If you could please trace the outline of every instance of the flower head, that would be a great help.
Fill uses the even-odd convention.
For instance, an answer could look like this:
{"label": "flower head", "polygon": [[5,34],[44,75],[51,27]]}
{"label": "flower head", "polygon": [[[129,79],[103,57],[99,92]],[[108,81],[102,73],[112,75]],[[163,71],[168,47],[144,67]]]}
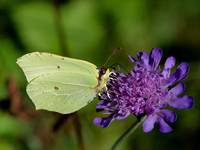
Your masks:
{"label": "flower head", "polygon": [[110,75],[110,79],[106,82],[106,87],[100,94],[100,101],[96,107],[97,111],[101,111],[105,114],[109,115],[103,119],[98,117],[94,119],[94,123],[103,127],[107,127],[112,121],[117,120],[125,119],[128,115],[133,115],[137,117],[144,116],[148,116],[143,123],[143,128],[144,132],[149,132],[153,129],[155,124],[158,124],[161,132],[166,133],[171,131],[172,129],[169,124],[175,122],[177,117],[175,112],[167,109],[169,106],[178,109],[187,109],[192,108],[193,104],[193,97],[186,95],[180,96],[184,91],[185,88],[183,83],[179,81],[184,80],[187,75],[189,70],[189,65],[186,63],[181,63],[177,68],[175,72],[171,74],[171,70],[175,65],[175,57],[168,57],[166,61],[162,70],[161,70],[159,65],[162,55],[162,50],[158,48],[154,48],[150,54],[146,52],[139,52],[136,58],[129,56],[130,59],[135,65],[131,71],[127,74],[120,72],[113,71]]}

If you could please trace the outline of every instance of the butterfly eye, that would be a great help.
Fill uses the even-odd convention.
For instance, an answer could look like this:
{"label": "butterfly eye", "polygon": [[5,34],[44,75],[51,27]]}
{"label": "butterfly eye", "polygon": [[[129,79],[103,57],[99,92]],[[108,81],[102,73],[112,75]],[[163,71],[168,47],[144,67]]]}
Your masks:
{"label": "butterfly eye", "polygon": [[105,74],[107,70],[107,68],[103,67],[102,66],[99,70],[99,76],[101,76]]}

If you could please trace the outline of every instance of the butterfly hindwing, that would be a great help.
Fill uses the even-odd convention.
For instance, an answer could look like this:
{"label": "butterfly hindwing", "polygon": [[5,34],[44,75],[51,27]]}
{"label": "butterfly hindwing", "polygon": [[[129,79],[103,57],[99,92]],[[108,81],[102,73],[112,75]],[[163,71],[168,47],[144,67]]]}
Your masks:
{"label": "butterfly hindwing", "polygon": [[27,92],[29,96],[32,100],[36,107],[36,109],[43,109],[51,111],[53,111],[65,114],[74,112],[85,106],[91,101],[93,100],[96,95],[96,92],[95,87],[97,83],[97,81],[91,78],[91,76],[87,74],[67,73],[67,74],[62,72],[58,72],[56,73],[43,75],[38,77],[34,79],[28,84],[27,88]]}

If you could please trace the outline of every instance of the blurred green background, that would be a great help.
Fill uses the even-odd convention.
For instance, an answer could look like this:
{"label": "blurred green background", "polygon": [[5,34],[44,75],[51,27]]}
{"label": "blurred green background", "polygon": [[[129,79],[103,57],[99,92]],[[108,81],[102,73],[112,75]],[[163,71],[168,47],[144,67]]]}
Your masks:
{"label": "blurred green background", "polygon": [[164,51],[164,59],[168,55],[174,55],[177,59],[178,63],[185,61],[189,63],[191,67],[190,75],[186,81],[186,93],[195,97],[195,107],[191,110],[184,110],[178,111],[178,119],[176,123],[172,125],[175,131],[169,134],[161,134],[157,129],[146,135],[140,128],[118,148],[122,150],[185,150],[200,149],[200,104],[198,99],[200,95],[200,0],[169,0],[167,1],[159,0],[63,0],[0,0],[0,150],[74,150],[83,149],[83,144],[86,150],[106,150],[110,148],[113,143],[130,125],[136,119],[133,117],[112,123],[110,127],[106,129],[101,128],[93,125],[92,121],[94,117],[100,115],[95,110],[95,105],[99,100],[93,101],[90,105],[84,108],[76,114],[72,115],[60,115],[55,113],[44,111],[35,111],[32,103],[25,92],[26,83],[24,75],[20,69],[16,64],[16,59],[26,53],[34,51],[44,51],[72,57],[87,60],[99,66],[103,65],[108,57],[115,48],[121,48],[118,53],[113,56],[107,65],[111,65],[117,62],[125,66],[125,70],[131,66],[127,58],[128,54],[135,55],[138,50],[149,50],[153,47],[161,47]]}

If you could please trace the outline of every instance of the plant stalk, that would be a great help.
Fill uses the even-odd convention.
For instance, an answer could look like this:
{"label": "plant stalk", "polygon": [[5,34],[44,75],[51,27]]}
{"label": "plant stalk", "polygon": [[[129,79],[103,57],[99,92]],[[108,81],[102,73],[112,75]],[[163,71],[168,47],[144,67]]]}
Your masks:
{"label": "plant stalk", "polygon": [[135,132],[138,127],[143,123],[146,118],[146,116],[144,116],[144,117],[139,120],[138,120],[131,125],[120,137],[116,140],[111,149],[112,150],[116,150],[116,149],[120,143],[121,143],[134,132]]}

